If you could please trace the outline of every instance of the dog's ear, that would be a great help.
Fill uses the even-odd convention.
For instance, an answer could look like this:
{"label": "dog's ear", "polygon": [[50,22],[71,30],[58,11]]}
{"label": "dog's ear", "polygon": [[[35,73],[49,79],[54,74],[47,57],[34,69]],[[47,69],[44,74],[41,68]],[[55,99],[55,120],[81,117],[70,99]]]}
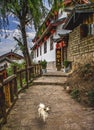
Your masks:
{"label": "dog's ear", "polygon": [[46,111],[49,112],[50,111],[50,107],[46,107]]}

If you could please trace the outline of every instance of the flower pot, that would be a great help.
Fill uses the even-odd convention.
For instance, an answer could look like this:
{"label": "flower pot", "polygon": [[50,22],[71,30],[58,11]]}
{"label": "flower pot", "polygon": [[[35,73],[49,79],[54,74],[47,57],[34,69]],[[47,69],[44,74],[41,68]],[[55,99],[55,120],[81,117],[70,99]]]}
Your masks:
{"label": "flower pot", "polygon": [[47,73],[47,69],[42,69],[42,74],[43,74]]}

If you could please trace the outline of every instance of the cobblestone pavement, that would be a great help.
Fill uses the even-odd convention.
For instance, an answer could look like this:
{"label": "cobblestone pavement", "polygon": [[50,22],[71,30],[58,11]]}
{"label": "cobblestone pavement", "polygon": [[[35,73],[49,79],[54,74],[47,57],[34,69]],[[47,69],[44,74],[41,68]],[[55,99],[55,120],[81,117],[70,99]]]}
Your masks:
{"label": "cobblestone pavement", "polygon": [[[65,91],[63,87],[64,86],[54,85],[32,85],[32,86],[25,90],[25,92],[21,93],[18,100],[8,116],[8,120],[7,124],[3,126],[2,130],[94,130],[94,110],[93,110],[90,108],[86,108],[82,106],[73,100]],[[50,112],[47,120],[46,123],[43,123],[42,120],[39,119],[37,109],[38,109],[38,105],[39,103],[43,103],[46,105],[51,107],[51,111]],[[65,77],[57,77],[53,77],[54,82],[55,81],[60,79],[61,81],[65,80]],[[41,77],[42,80],[46,80],[46,77]],[[50,81],[52,79],[51,77]]]}

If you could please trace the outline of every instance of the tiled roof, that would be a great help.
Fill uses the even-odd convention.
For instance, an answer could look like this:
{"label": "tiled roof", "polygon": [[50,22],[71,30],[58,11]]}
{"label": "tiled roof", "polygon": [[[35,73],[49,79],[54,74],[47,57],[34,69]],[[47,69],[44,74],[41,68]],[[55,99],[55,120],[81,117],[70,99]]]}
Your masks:
{"label": "tiled roof", "polygon": [[19,58],[23,59],[24,57],[18,54],[11,51],[11,52],[6,53],[0,56],[0,60],[1,59],[5,57],[8,57],[9,55],[13,55]]}
{"label": "tiled roof", "polygon": [[[73,18],[74,16],[76,20],[76,13],[78,17],[79,14],[79,20],[81,15],[81,14],[94,13],[94,3],[90,3],[88,4],[79,5],[75,6],[75,7],[71,12],[69,16],[67,18],[65,22],[65,25],[62,27],[65,29],[67,28],[68,30],[69,28],[66,27],[70,26],[68,25],[72,23],[71,20],[73,20]],[[77,22],[79,21],[78,19]]]}
{"label": "tiled roof", "polygon": [[9,61],[7,62],[12,63],[12,60],[8,59],[10,58],[4,57],[2,58],[0,58],[0,63],[4,61]]}

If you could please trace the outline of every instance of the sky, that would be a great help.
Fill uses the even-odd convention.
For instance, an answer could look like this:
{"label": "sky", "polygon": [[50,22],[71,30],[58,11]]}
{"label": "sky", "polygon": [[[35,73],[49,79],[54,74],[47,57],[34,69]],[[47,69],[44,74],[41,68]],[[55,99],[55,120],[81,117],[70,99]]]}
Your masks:
{"label": "sky", "polygon": [[[17,43],[13,38],[15,35],[16,37],[20,36],[20,33],[18,29],[17,30],[17,26],[19,23],[16,18],[12,15],[11,15],[8,17],[9,21],[9,25],[6,30],[7,31],[3,30],[2,29],[2,34],[0,34],[0,55],[2,55],[6,53],[11,51],[12,49],[14,52],[15,47],[17,44]],[[34,38],[35,34],[34,28],[27,28],[27,34],[28,38],[27,36],[28,39],[29,47],[32,47],[32,39]],[[20,53],[21,55],[21,52],[19,51],[15,53]]]}
{"label": "sky", "polygon": [[[5,30],[2,30],[2,34],[0,34],[0,56],[6,53],[12,51],[10,50],[14,51],[15,47],[17,44],[17,43],[13,38],[14,36],[18,36],[16,37],[20,36],[20,33],[18,29],[17,30],[17,26],[19,23],[17,19],[18,18],[15,18],[11,13],[8,18],[9,20],[9,25],[6,30],[6,33]],[[32,27],[28,27],[27,29],[28,43],[29,48],[31,48],[33,46],[32,39],[33,39],[35,35],[35,31],[33,25]],[[47,1],[48,0],[44,0],[44,5],[48,8],[49,7]],[[22,54],[21,51],[18,51],[15,53]]]}

